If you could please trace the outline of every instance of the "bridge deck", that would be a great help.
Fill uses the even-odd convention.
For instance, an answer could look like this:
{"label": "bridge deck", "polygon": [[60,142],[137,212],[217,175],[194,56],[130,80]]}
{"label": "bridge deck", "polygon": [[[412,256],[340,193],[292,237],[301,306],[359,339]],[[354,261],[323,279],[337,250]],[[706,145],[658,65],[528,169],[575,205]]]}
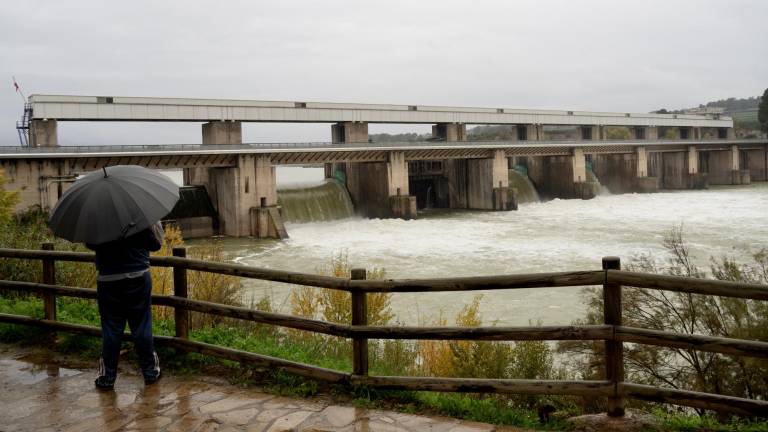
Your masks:
{"label": "bridge deck", "polygon": [[521,141],[426,142],[368,143],[339,144],[325,143],[277,143],[230,145],[148,145],[126,146],[16,147],[0,147],[0,161],[25,160],[69,160],[71,164],[87,169],[97,169],[104,165],[131,164],[160,168],[181,168],[197,166],[220,167],[235,165],[237,155],[255,155],[268,156],[274,165],[299,165],[335,162],[376,162],[387,161],[389,151],[403,151],[407,160],[429,160],[489,158],[495,149],[503,149],[507,156],[547,156],[570,155],[574,148],[581,148],[587,154],[622,153],[634,153],[637,147],[645,147],[649,152],[684,151],[693,144],[701,151],[714,151],[729,150],[731,145],[737,144],[742,149],[761,149],[768,143],[768,139],[746,140],[714,140],[708,141],[674,140],[572,141]]}
{"label": "bridge deck", "polygon": [[581,111],[456,107],[411,105],[241,100],[138,97],[116,97],[45,95],[33,95],[29,98],[33,111],[33,119],[50,119],[64,121],[173,121],[197,122],[216,121],[322,123],[348,122],[433,124],[438,123],[487,124],[593,125],[704,127],[733,127],[732,119],[726,116],[671,114],[591,112]]}

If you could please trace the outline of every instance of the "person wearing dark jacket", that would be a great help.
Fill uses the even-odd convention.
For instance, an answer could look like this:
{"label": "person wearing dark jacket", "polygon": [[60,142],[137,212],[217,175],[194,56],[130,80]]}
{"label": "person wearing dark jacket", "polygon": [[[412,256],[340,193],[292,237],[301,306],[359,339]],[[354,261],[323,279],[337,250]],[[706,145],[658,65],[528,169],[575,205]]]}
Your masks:
{"label": "person wearing dark jacket", "polygon": [[153,346],[151,300],[152,284],[149,268],[149,252],[160,250],[165,235],[159,222],[151,227],[129,237],[97,245],[86,245],[95,252],[97,273],[97,297],[102,329],[102,352],[95,384],[98,389],[112,389],[117,376],[117,369],[122,337],[127,321],[139,360],[139,365],[146,384],[154,384],[160,377],[159,360]]}

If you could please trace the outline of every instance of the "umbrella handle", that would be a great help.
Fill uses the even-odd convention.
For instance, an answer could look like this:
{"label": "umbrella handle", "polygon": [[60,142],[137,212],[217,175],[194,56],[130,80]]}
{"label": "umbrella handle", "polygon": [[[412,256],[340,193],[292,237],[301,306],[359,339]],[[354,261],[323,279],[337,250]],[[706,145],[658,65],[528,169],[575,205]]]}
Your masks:
{"label": "umbrella handle", "polygon": [[125,238],[125,235],[129,229],[135,226],[136,226],[136,224],[135,222],[131,222],[125,227],[123,229],[121,233],[121,238]]}

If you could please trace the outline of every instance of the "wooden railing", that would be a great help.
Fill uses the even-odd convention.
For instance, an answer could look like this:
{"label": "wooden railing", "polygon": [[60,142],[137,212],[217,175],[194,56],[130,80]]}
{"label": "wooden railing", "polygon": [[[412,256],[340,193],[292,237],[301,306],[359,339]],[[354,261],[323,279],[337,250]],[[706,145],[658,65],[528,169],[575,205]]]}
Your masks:
{"label": "wooden railing", "polygon": [[[635,384],[624,381],[623,358],[623,343],[627,342],[768,359],[768,342],[669,332],[622,326],[621,299],[624,286],[768,301],[768,286],[621,271],[619,258],[604,257],[602,270],[552,273],[408,280],[366,280],[365,270],[353,269],[351,279],[347,279],[188,259],[184,248],[175,248],[172,257],[151,257],[151,266],[173,268],[174,296],[152,295],[152,304],[174,307],[175,337],[155,336],[158,344],[264,367],[277,368],[302,376],[324,381],[381,388],[457,392],[477,392],[589,396],[608,398],[608,415],[622,416],[626,398],[675,404],[743,415],[765,415],[768,411],[768,401]],[[605,340],[605,380],[588,381],[376,376],[368,375],[368,339],[411,339],[513,341],[534,340]],[[432,292],[587,286],[602,285],[604,298],[604,325],[504,327],[443,327],[369,326],[366,321],[367,315],[366,297],[368,293]],[[190,340],[188,325],[192,311],[352,339],[353,371],[349,373]],[[351,292],[352,324],[341,324],[190,299],[187,294],[187,270],[215,273],[299,285],[327,288]],[[0,280],[0,289],[41,293],[44,300],[45,310],[44,319],[0,313],[0,322],[30,325],[54,330],[100,336],[100,328],[56,321],[56,296],[96,299],[96,290],[56,285],[55,261],[93,262],[95,255],[88,253],[53,251],[51,245],[44,245],[43,250],[0,249],[0,258],[41,260],[43,265],[43,283]]]}

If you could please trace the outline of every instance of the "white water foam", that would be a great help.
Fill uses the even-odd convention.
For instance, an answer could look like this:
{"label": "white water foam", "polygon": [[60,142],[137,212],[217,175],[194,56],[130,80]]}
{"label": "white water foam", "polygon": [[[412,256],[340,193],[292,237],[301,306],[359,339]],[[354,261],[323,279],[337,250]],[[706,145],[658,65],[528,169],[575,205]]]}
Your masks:
{"label": "white water foam", "polygon": [[[602,256],[620,256],[624,264],[639,253],[651,253],[663,259],[662,238],[674,226],[683,223],[685,236],[700,265],[707,269],[708,257],[728,255],[746,259],[746,252],[768,247],[768,183],[747,186],[713,188],[707,191],[686,191],[649,194],[602,195],[590,200],[561,200],[521,205],[517,212],[464,212],[435,214],[410,221],[391,219],[348,219],[328,222],[287,225],[290,239],[283,241],[261,241],[250,239],[226,239],[224,248],[230,257],[244,264],[311,273],[328,263],[333,255],[346,250],[353,266],[385,268],[388,278],[441,277],[600,269]],[[546,324],[567,324],[585,314],[579,288],[485,291],[481,311],[486,323],[497,322],[501,325],[521,325],[540,321]],[[399,321],[413,325],[444,310],[450,318],[478,293],[394,294],[393,307]],[[255,298],[269,292],[280,305],[286,306],[288,289],[283,284],[249,283],[249,290]]]}

